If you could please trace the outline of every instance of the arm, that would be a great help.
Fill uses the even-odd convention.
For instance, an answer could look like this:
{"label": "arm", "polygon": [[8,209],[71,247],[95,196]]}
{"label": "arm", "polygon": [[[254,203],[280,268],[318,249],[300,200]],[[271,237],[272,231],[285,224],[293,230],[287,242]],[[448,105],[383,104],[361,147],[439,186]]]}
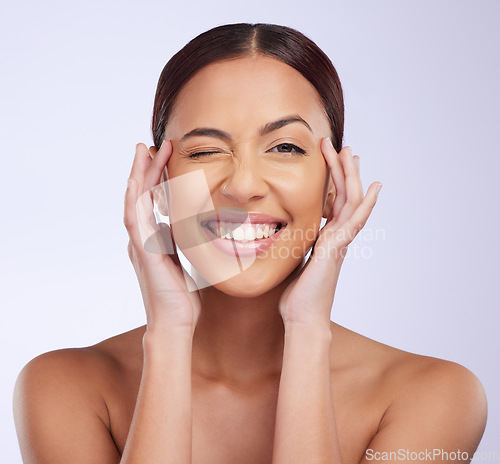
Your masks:
{"label": "arm", "polygon": [[280,382],[275,430],[275,441],[273,459],[273,464],[325,463],[341,463],[339,445],[336,432],[330,380],[330,355],[331,333],[328,327],[319,329],[310,329],[300,330],[293,328],[286,330],[282,372]]}
{"label": "arm", "polygon": [[108,371],[101,358],[93,356],[87,350],[64,350],[43,355],[29,363],[20,375],[16,386],[14,404],[16,423],[24,464],[152,464],[168,462],[179,464],[190,464],[192,451],[191,404],[191,360],[192,338],[200,310],[200,304],[197,292],[188,293],[178,257],[150,253],[144,249],[140,228],[146,228],[154,232],[153,206],[149,191],[156,184],[171,153],[171,144],[167,141],[151,160],[146,145],[138,144],[125,199],[124,222],[130,237],[128,252],[139,281],[147,316],[147,329],[143,339],[144,357],[143,369],[136,407],[122,457],[114,444],[108,410],[98,382]]}
{"label": "arm", "polygon": [[[337,157],[331,144],[322,142],[322,151],[329,166],[338,194],[326,224],[316,242],[310,260],[283,293],[280,302],[280,311],[285,324],[285,346],[276,422],[275,447],[273,464],[285,464],[318,463],[339,464],[341,460],[335,426],[335,420],[329,392],[327,366],[328,352],[324,338],[345,249],[364,225],[376,202],[377,190],[373,183],[363,200],[358,161],[343,149]],[[398,463],[431,460],[438,462],[469,462],[480,441],[486,422],[486,400],[483,388],[475,376],[468,370],[454,363],[438,360],[417,371],[404,385],[398,380],[394,400],[385,413],[377,432],[361,460],[361,464],[384,461]],[[429,456],[435,449],[440,453]]]}
{"label": "arm", "polygon": [[174,253],[171,258],[167,255],[150,253],[145,250],[141,236],[141,230],[149,229],[150,234],[156,231],[156,222],[153,217],[153,205],[150,191],[158,183],[161,173],[172,153],[172,144],[166,140],[152,160],[144,144],[138,144],[126,194],[124,222],[130,237],[129,254],[138,278],[144,300],[147,318],[147,328],[143,340],[144,361],[140,387],[135,411],[122,458],[121,464],[152,464],[168,462],[179,464],[190,464],[192,455],[191,365],[192,339],[201,307],[198,292],[188,293],[178,256]]}
{"label": "arm", "polygon": [[146,332],[143,340],[144,354],[144,365],[136,407],[123,455],[120,464],[133,464],[173,462],[191,464],[192,423],[191,404],[191,366],[192,336],[191,331],[173,330],[157,334]]}
{"label": "arm", "polygon": [[15,389],[14,400],[14,416],[22,456],[24,464],[107,464],[164,463],[166,457],[176,463],[191,463],[191,334],[180,331],[169,333],[164,332],[157,340],[148,331],[144,337],[144,367],[136,407],[123,454],[121,458],[110,432],[111,426],[105,400],[101,393],[100,380],[106,377],[106,372],[113,367],[97,356],[79,349],[55,351],[39,356],[26,365],[19,376]]}
{"label": "arm", "polygon": [[[376,202],[378,185],[373,182],[364,198],[360,179],[358,161],[346,147],[337,155],[329,140],[323,139],[321,149],[330,170],[329,175],[337,193],[334,204],[327,205],[328,219],[315,244],[309,261],[284,291],[278,305],[285,325],[285,343],[277,409],[273,464],[342,464],[336,427],[330,379],[330,347],[331,343],[330,314],[340,270],[347,247],[364,225]],[[333,198],[330,191],[327,202]]]}
{"label": "arm", "polygon": [[480,441],[485,428],[487,415],[487,404],[484,389],[474,374],[462,366],[448,361],[434,360],[411,376],[396,396],[384,415],[376,434],[365,452],[360,464],[366,464],[383,460],[386,463],[406,463],[430,461],[438,463],[450,462],[469,463]]}
{"label": "arm", "polygon": [[100,362],[89,354],[77,349],[55,351],[41,355],[29,362],[20,373],[14,391],[14,416],[23,464],[88,464],[98,462],[104,464],[118,464],[121,458],[109,432],[109,418],[105,404],[95,380],[100,377],[95,367]]}

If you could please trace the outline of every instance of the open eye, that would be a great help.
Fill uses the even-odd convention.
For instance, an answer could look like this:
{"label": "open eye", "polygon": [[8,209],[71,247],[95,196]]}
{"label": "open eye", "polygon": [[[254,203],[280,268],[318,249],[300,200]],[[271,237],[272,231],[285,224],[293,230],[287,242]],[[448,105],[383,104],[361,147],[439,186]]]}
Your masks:
{"label": "open eye", "polygon": [[271,151],[281,153],[291,153],[289,154],[297,153],[302,155],[306,154],[305,150],[304,150],[293,144],[289,143],[282,143],[278,145],[277,145],[270,150],[268,151]]}

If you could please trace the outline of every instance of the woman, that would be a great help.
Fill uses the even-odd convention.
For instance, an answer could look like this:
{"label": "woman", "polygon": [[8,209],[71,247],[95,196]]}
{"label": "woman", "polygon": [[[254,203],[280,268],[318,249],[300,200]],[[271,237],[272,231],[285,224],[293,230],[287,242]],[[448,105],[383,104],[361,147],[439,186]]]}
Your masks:
{"label": "woman", "polygon": [[[170,60],[160,76],[153,113],[154,148],[138,143],[126,193],[124,222],[130,236],[129,255],[138,277],[147,315],[147,325],[83,349],[60,350],[37,357],[20,373],[15,394],[16,422],[24,463],[272,463],[353,463],[377,460],[404,462],[422,460],[470,462],[486,423],[486,399],[480,382],[470,371],[455,363],[401,351],[356,334],[330,321],[330,313],[340,269],[348,246],[366,222],[374,206],[381,183],[372,183],[364,197],[359,174],[359,158],[343,145],[343,101],[340,81],[330,61],[314,43],[295,30],[275,25],[236,24],[218,27],[198,36]],[[156,226],[153,214],[153,197],[161,213],[170,215],[171,229]],[[173,242],[177,244],[195,268],[193,279],[181,267]],[[320,231],[321,218],[328,220]]]}

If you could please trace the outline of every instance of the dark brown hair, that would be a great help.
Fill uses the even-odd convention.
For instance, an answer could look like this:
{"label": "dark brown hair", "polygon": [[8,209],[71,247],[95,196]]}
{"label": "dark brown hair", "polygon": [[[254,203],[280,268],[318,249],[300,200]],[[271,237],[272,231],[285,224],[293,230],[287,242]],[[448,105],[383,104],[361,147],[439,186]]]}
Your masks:
{"label": "dark brown hair", "polygon": [[327,55],[311,40],[296,30],[288,27],[270,24],[256,24],[241,23],[219,26],[200,34],[186,45],[168,61],[160,75],[155,96],[152,123],[152,133],[155,146],[159,148],[162,142],[166,125],[177,96],[182,88],[194,74],[205,66],[218,61],[258,54],[275,58],[299,71],[316,89],[323,103],[324,110],[330,122],[332,143],[337,152],[341,150],[344,128],[344,110],[343,95],[340,80],[334,67]]}

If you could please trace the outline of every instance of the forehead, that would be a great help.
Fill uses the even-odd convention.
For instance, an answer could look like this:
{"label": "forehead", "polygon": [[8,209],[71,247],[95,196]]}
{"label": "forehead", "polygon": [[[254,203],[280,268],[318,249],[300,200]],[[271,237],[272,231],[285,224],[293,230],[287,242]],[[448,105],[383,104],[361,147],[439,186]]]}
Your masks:
{"label": "forehead", "polygon": [[319,130],[330,127],[319,95],[311,83],[292,67],[276,59],[257,55],[213,63],[203,68],[191,78],[181,90],[177,98],[167,127],[166,136],[171,136],[173,132],[193,126],[201,126],[238,127],[253,128],[287,115],[298,114]]}

